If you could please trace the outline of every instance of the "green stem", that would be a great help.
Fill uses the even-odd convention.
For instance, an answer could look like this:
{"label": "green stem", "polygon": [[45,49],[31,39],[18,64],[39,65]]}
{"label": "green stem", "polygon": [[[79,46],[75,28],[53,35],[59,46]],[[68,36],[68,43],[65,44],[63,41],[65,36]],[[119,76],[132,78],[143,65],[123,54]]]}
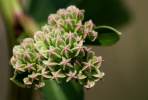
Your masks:
{"label": "green stem", "polygon": [[41,92],[43,93],[43,100],[68,100],[68,99],[60,87],[55,81],[49,80],[47,82],[46,80],[46,85],[42,90],[41,88]]}
{"label": "green stem", "polygon": [[43,96],[43,100],[75,100],[77,97],[77,100],[84,100],[84,94],[83,87],[79,85],[79,84],[75,82],[71,82],[67,83],[68,82],[63,82],[58,84],[58,83],[52,80],[47,80],[46,82],[46,86],[42,89],[41,90]]}
{"label": "green stem", "polygon": [[7,33],[8,41],[8,45],[10,49],[9,50],[11,53],[11,48],[12,48],[15,42],[15,39],[13,27],[14,23],[13,16],[13,12],[11,2],[13,0],[0,0],[0,10],[2,14],[3,20],[4,18],[5,26],[7,26]]}
{"label": "green stem", "polygon": [[22,8],[19,2],[17,1],[19,0],[14,0],[12,3],[14,11],[14,12],[16,19],[19,23],[25,32],[26,33],[27,33],[31,36],[33,36],[34,32],[38,30],[38,26],[36,22],[35,24],[35,22],[32,18],[28,16],[24,13]]}

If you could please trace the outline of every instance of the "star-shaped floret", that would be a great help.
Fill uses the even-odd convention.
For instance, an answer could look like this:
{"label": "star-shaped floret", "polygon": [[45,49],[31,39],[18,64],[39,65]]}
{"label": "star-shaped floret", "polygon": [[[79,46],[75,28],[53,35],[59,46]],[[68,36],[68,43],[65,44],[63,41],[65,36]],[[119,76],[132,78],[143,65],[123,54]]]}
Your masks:
{"label": "star-shaped floret", "polygon": [[90,72],[93,66],[94,66],[91,61],[87,61],[89,62],[83,62],[84,66],[82,69],[82,71],[88,69]]}
{"label": "star-shaped floret", "polygon": [[76,50],[76,52],[75,56],[78,56],[81,52],[84,57],[85,53],[85,52],[83,44],[83,40],[81,40],[76,47],[71,50]]}
{"label": "star-shaped floret", "polygon": [[51,79],[55,79],[54,80],[58,81],[59,78],[64,78],[66,76],[64,74],[60,72],[62,70],[59,70],[55,72],[51,72],[51,75],[52,73]]}
{"label": "star-shaped floret", "polygon": [[77,75],[76,69],[73,73],[71,70],[68,74],[66,74],[68,77],[66,81],[67,82],[68,82],[72,79],[76,79],[77,78],[76,73]]}
{"label": "star-shaped floret", "polygon": [[43,63],[47,66],[49,67],[47,68],[50,68],[54,66],[58,65],[58,63],[50,61],[51,60],[46,60],[48,61],[43,61]]}
{"label": "star-shaped floret", "polygon": [[68,34],[67,32],[66,39],[70,42],[71,44],[71,42],[74,38],[74,33],[70,32]]}
{"label": "star-shaped floret", "polygon": [[57,52],[56,54],[57,48],[51,48],[49,50],[48,49],[49,55],[59,57],[57,58],[61,58],[61,57]]}
{"label": "star-shaped floret", "polygon": [[81,72],[83,71],[80,71],[77,76],[77,79],[82,80],[86,78],[88,78]]}
{"label": "star-shaped floret", "polygon": [[68,59],[69,52],[71,52],[70,47],[69,45],[68,45],[64,47],[61,53],[62,54],[64,54]]}
{"label": "star-shaped floret", "polygon": [[50,72],[45,69],[47,68],[43,68],[41,72],[41,75],[45,78],[50,78],[49,74],[48,76],[49,73]]}
{"label": "star-shaped floret", "polygon": [[35,63],[31,63],[33,64],[27,64],[24,69],[27,69],[28,71],[29,72],[37,70],[34,68]]}
{"label": "star-shaped floret", "polygon": [[73,67],[70,62],[71,60],[72,59],[67,59],[63,57],[62,56],[62,60],[59,65],[62,65],[64,70],[66,66],[71,67]]}
{"label": "star-shaped floret", "polygon": [[93,75],[92,76],[96,78],[98,78],[94,80],[97,81],[103,78],[105,74],[106,73],[102,72],[98,69],[96,69],[97,73]]}

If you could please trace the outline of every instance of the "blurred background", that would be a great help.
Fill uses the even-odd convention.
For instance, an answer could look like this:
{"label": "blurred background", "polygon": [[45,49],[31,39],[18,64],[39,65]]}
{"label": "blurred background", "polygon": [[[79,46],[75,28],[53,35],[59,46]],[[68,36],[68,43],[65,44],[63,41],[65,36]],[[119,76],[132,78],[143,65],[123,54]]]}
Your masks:
{"label": "blurred background", "polygon": [[[148,1],[144,0],[83,0],[24,0],[19,0],[21,7],[14,3],[18,0],[0,0],[0,100],[26,100],[26,99],[31,100],[41,100],[39,94],[35,91],[33,94],[33,98],[30,94],[31,90],[25,89],[27,90],[22,90],[10,82],[9,78],[11,74],[11,69],[9,65],[9,58],[11,55],[11,49],[14,44],[21,38],[26,37],[31,35],[27,33],[33,32],[35,30],[39,29],[41,25],[45,24],[47,21],[47,17],[50,13],[54,13],[57,9],[65,7],[72,4],[76,5],[80,8],[85,9],[85,16],[86,14],[85,20],[90,19],[97,25],[109,25],[115,27],[123,33],[119,42],[112,46],[106,47],[96,46],[92,46],[98,56],[101,55],[105,60],[103,64],[102,69],[106,74],[105,78],[101,81],[97,83],[95,87],[89,90],[85,90],[85,100],[148,100],[148,68],[148,52],[147,54],[148,48],[148,38],[147,40],[148,34],[148,11],[147,13],[148,5],[147,7]],[[13,1],[15,6],[11,8],[9,4]],[[24,97],[25,99],[18,99],[19,97]],[[23,91],[26,91],[25,94],[20,93]],[[29,27],[29,29],[25,27]]]}

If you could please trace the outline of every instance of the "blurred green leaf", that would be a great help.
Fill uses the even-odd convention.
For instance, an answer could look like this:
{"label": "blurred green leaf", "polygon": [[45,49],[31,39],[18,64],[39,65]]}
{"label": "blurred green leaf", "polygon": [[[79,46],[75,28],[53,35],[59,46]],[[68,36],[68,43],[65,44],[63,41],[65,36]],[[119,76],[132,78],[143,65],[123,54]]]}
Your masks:
{"label": "blurred green leaf", "polygon": [[96,27],[96,29],[98,32],[98,36],[95,42],[100,44],[102,46],[107,46],[115,44],[120,38],[121,32],[120,32],[117,30],[109,26],[98,26],[100,27]]}
{"label": "blurred green leaf", "polygon": [[121,2],[124,0],[42,0],[42,2],[39,1],[41,0],[31,0],[29,8],[27,12],[37,21],[41,23],[45,23],[49,14],[54,13],[60,8],[65,8],[70,5],[75,5],[80,8],[85,10],[85,20],[92,19],[95,23],[97,25],[107,25],[111,26],[118,27],[122,25],[123,25],[129,21],[131,16],[130,15],[128,8],[125,6],[124,2]]}

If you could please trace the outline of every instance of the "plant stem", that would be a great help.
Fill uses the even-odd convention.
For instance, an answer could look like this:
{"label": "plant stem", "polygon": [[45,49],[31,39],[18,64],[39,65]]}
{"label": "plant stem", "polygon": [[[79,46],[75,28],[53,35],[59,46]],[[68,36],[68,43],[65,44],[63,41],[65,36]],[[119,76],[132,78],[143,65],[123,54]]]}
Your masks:
{"label": "plant stem", "polygon": [[41,90],[43,96],[43,100],[75,100],[77,97],[77,100],[84,100],[84,92],[82,86],[81,86],[77,83],[73,81],[74,82],[68,82],[70,83],[63,82],[58,84],[58,83],[52,80],[47,80],[46,82],[46,86],[42,89]]}

